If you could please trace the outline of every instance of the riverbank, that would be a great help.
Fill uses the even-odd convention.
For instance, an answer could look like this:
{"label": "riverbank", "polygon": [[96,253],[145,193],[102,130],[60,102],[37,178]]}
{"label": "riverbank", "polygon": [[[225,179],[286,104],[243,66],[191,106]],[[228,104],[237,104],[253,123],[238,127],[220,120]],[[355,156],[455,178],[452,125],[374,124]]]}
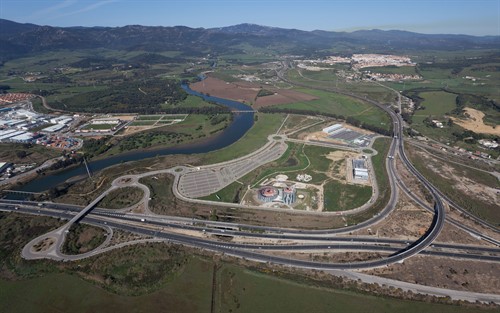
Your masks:
{"label": "riverbank", "polygon": [[[90,170],[94,172],[102,170],[113,165],[150,158],[158,156],[177,154],[195,154],[206,153],[224,148],[236,142],[245,135],[248,130],[253,126],[254,120],[254,114],[250,112],[248,113],[235,113],[231,122],[227,128],[218,134],[196,143],[189,143],[176,146],[159,149],[134,151],[129,153],[120,154],[99,160],[94,160],[88,163]],[[67,170],[56,174],[38,178],[22,186],[19,190],[31,192],[40,192],[57,186],[76,176],[80,176],[86,174],[85,166],[82,165],[76,168]],[[234,101],[203,95],[189,89],[188,85],[183,85],[183,89],[190,94],[202,97],[206,101],[212,101],[235,110],[251,111],[251,108],[245,104]]]}

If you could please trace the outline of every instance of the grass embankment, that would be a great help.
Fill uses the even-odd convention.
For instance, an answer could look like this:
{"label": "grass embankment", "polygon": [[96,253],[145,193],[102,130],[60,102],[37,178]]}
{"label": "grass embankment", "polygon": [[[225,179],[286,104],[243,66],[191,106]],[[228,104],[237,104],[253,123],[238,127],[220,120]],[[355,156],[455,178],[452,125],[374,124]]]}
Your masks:
{"label": "grass embankment", "polygon": [[[492,188],[500,189],[500,183],[496,177],[485,172],[466,167],[453,163],[447,162],[434,158],[430,155],[424,158],[421,154],[415,153],[410,147],[408,156],[412,163],[420,173],[426,177],[433,185],[468,212],[489,222],[496,225],[500,225],[500,213],[497,203],[485,194],[482,194],[483,189]],[[471,187],[464,186],[469,184]],[[463,190],[467,187],[467,191]]]}
{"label": "grass embankment", "polygon": [[85,253],[94,249],[98,247],[105,241],[106,237],[106,231],[101,228],[93,226],[78,223],[72,225],[69,230],[69,234],[67,232],[64,244],[62,248],[63,253],[70,255],[80,254]]}
{"label": "grass embankment", "polygon": [[144,194],[143,190],[138,188],[132,187],[122,187],[112,191],[99,202],[97,206],[108,209],[121,209],[129,207],[139,202],[142,198]]}
{"label": "grass embankment", "polygon": [[346,217],[348,225],[360,223],[372,217],[383,209],[388,203],[390,196],[390,191],[389,180],[385,163],[390,146],[391,138],[377,138],[372,147],[379,153],[371,158],[377,182],[379,195],[373,206],[369,209],[359,214],[347,216]]}
{"label": "grass embankment", "polygon": [[268,114],[256,113],[255,123],[251,129],[239,140],[228,147],[208,153],[203,156],[203,163],[206,164],[218,163],[238,158],[248,154],[264,146],[268,141],[268,135],[276,133],[285,118],[285,114]]}

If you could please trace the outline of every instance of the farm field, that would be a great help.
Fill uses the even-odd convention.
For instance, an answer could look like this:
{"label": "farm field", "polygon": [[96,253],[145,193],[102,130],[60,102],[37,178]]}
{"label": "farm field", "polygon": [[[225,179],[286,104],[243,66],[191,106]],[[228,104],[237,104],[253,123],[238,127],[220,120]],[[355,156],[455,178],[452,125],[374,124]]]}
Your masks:
{"label": "farm field", "polygon": [[[122,311],[168,311],[193,313],[210,311],[212,295],[212,280],[213,262],[192,256],[184,267],[159,289],[151,293],[129,296],[116,294],[82,280],[76,276],[63,273],[45,275],[41,277],[16,281],[0,280],[0,310],[4,312],[42,312],[67,311],[70,307],[72,312],[81,312],[98,311],[104,313]],[[394,299],[361,294],[351,291],[315,286],[306,281],[281,278],[249,270],[239,266],[221,263],[216,275],[217,283],[214,296],[215,312],[303,312],[309,309],[319,313],[324,312],[414,312],[445,313],[480,312],[474,308]],[[86,301],[81,300],[82,294],[86,296]]]}
{"label": "farm field", "polygon": [[278,108],[300,110],[309,110],[333,114],[340,115],[347,117],[353,117],[364,123],[366,123],[383,128],[388,128],[390,125],[389,117],[381,110],[373,106],[356,99],[346,96],[334,93],[302,88],[297,88],[298,91],[311,94],[319,99],[305,102],[299,102],[288,104],[284,104],[276,106]]}

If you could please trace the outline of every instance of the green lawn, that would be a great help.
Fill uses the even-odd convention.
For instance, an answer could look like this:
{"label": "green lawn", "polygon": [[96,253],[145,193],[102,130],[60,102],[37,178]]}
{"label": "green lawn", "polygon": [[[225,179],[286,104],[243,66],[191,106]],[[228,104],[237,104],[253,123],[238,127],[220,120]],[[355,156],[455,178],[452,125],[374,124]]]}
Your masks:
{"label": "green lawn", "polygon": [[372,187],[367,186],[348,184],[333,180],[325,184],[324,189],[324,205],[326,211],[341,211],[353,209],[359,207],[369,201],[372,194]]}

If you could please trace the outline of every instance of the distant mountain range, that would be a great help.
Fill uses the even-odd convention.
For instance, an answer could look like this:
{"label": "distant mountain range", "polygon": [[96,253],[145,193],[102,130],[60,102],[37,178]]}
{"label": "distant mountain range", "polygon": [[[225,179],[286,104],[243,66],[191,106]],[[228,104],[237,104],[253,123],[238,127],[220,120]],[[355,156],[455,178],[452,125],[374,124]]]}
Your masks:
{"label": "distant mountain range", "polygon": [[241,53],[248,45],[276,53],[291,54],[298,54],[307,56],[329,54],[333,51],[341,53],[368,52],[405,52],[415,50],[452,50],[475,49],[500,49],[500,36],[488,36],[480,37],[464,35],[431,35],[400,31],[365,30],[352,32],[308,31],[270,27],[251,24],[241,24],[227,27],[206,29],[180,26],[170,27],[159,27],[132,25],[121,27],[54,27],[18,23],[0,18],[0,60],[6,60],[34,53],[62,49],[76,50],[81,49],[106,48],[132,51],[137,50],[153,52],[168,51],[182,51],[182,56],[200,56],[208,53]]}

